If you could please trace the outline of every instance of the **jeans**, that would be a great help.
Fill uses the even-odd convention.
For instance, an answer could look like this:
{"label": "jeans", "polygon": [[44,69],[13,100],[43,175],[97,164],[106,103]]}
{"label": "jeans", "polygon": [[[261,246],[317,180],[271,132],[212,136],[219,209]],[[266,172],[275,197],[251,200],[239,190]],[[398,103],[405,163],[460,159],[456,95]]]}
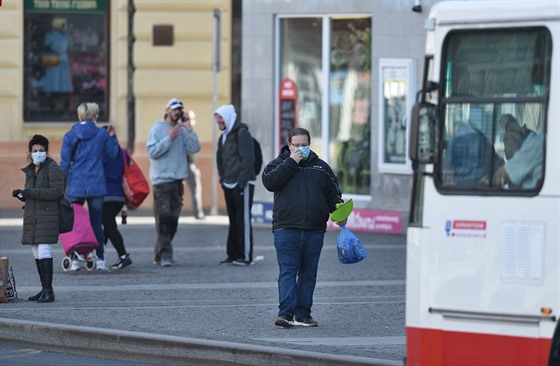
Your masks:
{"label": "jeans", "polygon": [[104,235],[102,223],[102,213],[104,200],[104,196],[98,196],[96,197],[69,197],[73,203],[78,203],[82,205],[87,201],[88,210],[90,222],[95,235],[99,245],[96,250],[96,255],[100,260],[104,260]]}
{"label": "jeans", "polygon": [[310,316],[320,256],[323,245],[324,231],[280,228],[274,231],[274,243],[276,250],[279,267],[278,289],[279,295],[279,314],[291,318],[295,315],[296,319],[306,316]]}
{"label": "jeans", "polygon": [[163,257],[167,257],[172,258],[173,254],[172,240],[177,230],[178,222],[181,210],[184,190],[183,189],[183,182],[180,180],[153,185],[154,206],[153,207],[157,233],[157,239],[154,250],[154,260],[157,262],[161,261]]}

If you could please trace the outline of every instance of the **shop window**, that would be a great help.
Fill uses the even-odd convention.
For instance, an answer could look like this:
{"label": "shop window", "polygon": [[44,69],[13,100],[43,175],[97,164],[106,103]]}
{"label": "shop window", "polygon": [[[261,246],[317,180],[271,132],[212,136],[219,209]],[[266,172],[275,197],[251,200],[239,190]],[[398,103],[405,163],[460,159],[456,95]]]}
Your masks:
{"label": "shop window", "polygon": [[[370,195],[371,143],[371,18],[358,16],[350,17],[331,17],[325,16],[310,18],[280,18],[278,23],[279,27],[279,58],[277,86],[285,79],[293,81],[297,90],[296,126],[308,129],[311,136],[311,147],[318,155],[329,163],[337,175],[342,190],[345,194]],[[282,126],[277,130],[282,131]]]}
{"label": "shop window", "polygon": [[25,0],[24,29],[24,121],[29,122],[73,122],[77,120],[76,109],[82,102],[96,102],[100,107],[99,121],[106,121],[108,117],[109,64],[108,47],[108,0],[43,1]]}

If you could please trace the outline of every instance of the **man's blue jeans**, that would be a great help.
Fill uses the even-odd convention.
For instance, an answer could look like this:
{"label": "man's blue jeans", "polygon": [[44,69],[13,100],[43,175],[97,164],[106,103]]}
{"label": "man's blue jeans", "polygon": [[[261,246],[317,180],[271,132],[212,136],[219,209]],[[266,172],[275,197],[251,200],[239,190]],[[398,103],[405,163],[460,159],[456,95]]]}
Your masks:
{"label": "man's blue jeans", "polygon": [[278,316],[283,315],[289,318],[295,317],[296,319],[306,316],[310,316],[319,261],[323,243],[324,231],[280,228],[274,231],[274,243],[276,250],[280,273],[278,278],[279,308]]}

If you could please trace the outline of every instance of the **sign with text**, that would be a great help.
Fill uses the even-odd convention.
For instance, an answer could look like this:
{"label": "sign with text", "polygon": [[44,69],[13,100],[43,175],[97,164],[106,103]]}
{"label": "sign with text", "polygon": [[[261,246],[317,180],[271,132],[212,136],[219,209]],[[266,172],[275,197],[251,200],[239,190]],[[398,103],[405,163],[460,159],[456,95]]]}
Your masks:
{"label": "sign with text", "polygon": [[445,230],[446,236],[451,237],[458,237],[481,238],[485,238],[487,234],[487,225],[486,221],[482,220],[447,220],[445,224]]}
{"label": "sign with text", "polygon": [[252,221],[253,223],[270,224],[272,223],[273,204],[268,202],[264,202],[254,201],[251,209]]}
{"label": "sign with text", "polygon": [[[354,209],[347,222],[347,228],[354,232],[368,232],[377,233],[398,234],[402,234],[402,216],[401,212],[372,210],[364,209]],[[253,223],[268,224],[272,224],[273,207],[273,203],[267,202],[254,201],[251,212]],[[339,226],[334,223],[329,219],[327,225],[327,230],[340,230]]]}
{"label": "sign with text", "polygon": [[281,147],[285,144],[287,144],[289,131],[297,126],[297,90],[296,85],[291,79],[283,79],[280,85],[279,102],[279,147]]}
{"label": "sign with text", "polygon": [[24,7],[26,12],[58,13],[65,12],[102,12],[104,13],[107,7],[106,0],[25,0]]}
{"label": "sign with text", "polygon": [[[354,209],[348,219],[346,226],[349,229],[354,232],[368,232],[377,233],[398,234],[402,234],[402,215],[400,212],[390,211],[385,211],[362,209]],[[339,226],[329,220],[327,225],[327,229],[339,229]]]}

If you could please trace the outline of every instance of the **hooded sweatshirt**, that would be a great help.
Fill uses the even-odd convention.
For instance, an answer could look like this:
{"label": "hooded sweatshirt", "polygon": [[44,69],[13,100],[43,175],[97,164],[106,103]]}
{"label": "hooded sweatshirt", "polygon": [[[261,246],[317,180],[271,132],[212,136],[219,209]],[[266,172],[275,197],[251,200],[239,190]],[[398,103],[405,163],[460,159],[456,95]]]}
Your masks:
{"label": "hooded sweatshirt", "polygon": [[214,113],[214,115],[220,114],[225,121],[226,128],[222,134],[221,139],[221,143],[224,144],[227,138],[227,136],[231,131],[237,119],[237,115],[235,111],[235,107],[232,105],[223,105],[217,109]]}
{"label": "hooded sweatshirt", "polygon": [[[104,154],[111,159],[115,159],[120,149],[116,135],[110,136],[107,131],[96,126],[95,122],[88,120],[76,123],[72,127],[64,136],[61,152],[61,167],[67,180],[66,185],[66,192],[68,196],[77,198],[105,196],[106,190],[104,171],[102,160]],[[79,140],[75,153],[73,150]]]}
{"label": "hooded sweatshirt", "polygon": [[214,112],[214,116],[220,114],[223,118],[226,126],[218,142],[218,149],[216,158],[220,182],[225,188],[233,189],[238,185],[243,188],[248,184],[254,185],[256,177],[254,170],[254,165],[255,157],[253,140],[246,124],[236,120],[237,116],[233,105],[223,105]]}

